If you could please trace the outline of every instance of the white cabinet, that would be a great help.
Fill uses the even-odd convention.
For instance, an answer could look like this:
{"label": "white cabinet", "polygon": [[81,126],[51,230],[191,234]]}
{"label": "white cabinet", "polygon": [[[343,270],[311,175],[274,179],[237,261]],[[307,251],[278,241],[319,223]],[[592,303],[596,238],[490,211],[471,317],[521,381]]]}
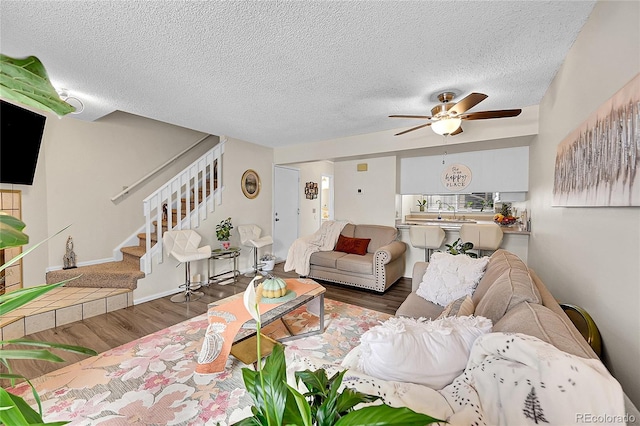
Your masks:
{"label": "white cabinet", "polygon": [[452,164],[463,164],[471,170],[471,183],[464,189],[463,193],[482,192],[528,192],[529,160],[529,148],[525,146],[510,148],[451,154],[445,157],[445,165],[442,164],[443,159],[442,155],[405,158],[400,159],[400,194],[434,194],[455,193],[445,188],[441,181],[441,173]]}

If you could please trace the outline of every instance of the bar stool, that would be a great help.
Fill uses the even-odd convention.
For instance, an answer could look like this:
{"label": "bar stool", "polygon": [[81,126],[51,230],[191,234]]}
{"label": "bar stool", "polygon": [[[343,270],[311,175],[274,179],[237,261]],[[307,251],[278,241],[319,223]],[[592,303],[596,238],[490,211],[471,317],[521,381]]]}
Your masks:
{"label": "bar stool", "polygon": [[170,255],[180,262],[185,264],[185,283],[180,285],[179,288],[184,288],[184,292],[171,297],[171,301],[176,303],[194,301],[202,297],[205,293],[194,291],[196,288],[191,287],[190,262],[195,260],[206,259],[211,256],[211,246],[198,247],[201,240],[201,236],[193,230],[178,230],[176,231],[166,231],[163,235],[163,245],[165,254]]}
{"label": "bar stool", "polygon": [[445,231],[439,226],[426,226],[411,226],[409,229],[409,233],[411,245],[416,248],[423,248],[425,253],[425,261],[428,262],[432,251],[439,248],[445,240]]}
{"label": "bar stool", "polygon": [[258,249],[273,244],[273,238],[270,236],[261,237],[261,228],[253,223],[248,225],[239,225],[238,230],[241,242],[243,246],[252,247],[254,262],[253,267],[253,271],[245,274],[248,277],[252,277],[256,275],[263,264],[258,264]]}
{"label": "bar stool", "polygon": [[478,251],[478,255],[482,257],[482,251],[485,250],[495,251],[499,248],[503,237],[503,233],[499,225],[491,223],[492,224],[463,224],[459,232],[462,243],[469,242],[473,243],[473,249]]}

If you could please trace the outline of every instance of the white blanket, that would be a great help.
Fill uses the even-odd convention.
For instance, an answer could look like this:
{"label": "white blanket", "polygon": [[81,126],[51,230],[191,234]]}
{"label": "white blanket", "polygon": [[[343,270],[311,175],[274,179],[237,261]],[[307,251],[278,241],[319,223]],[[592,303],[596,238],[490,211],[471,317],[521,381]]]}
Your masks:
{"label": "white blanket", "polygon": [[322,223],[320,229],[313,234],[308,236],[296,239],[289,249],[284,268],[284,272],[293,270],[301,276],[305,276],[309,274],[309,264],[311,255],[316,252],[321,251],[331,251],[335,246],[339,236],[342,230],[349,221],[327,221]]}
{"label": "white blanket", "polygon": [[[565,425],[594,423],[603,424],[624,424],[624,405],[622,388],[599,360],[582,358],[568,354],[536,338],[522,334],[489,333],[478,338],[474,344],[465,371],[444,389],[437,391],[423,385],[382,380],[351,369],[345,376],[343,384],[369,394],[380,395],[389,406],[407,406],[415,411],[448,421],[450,426],[487,425],[529,425],[538,424]],[[344,367],[333,364],[324,364],[321,359],[297,357],[287,364],[290,375],[295,370],[326,368],[329,375]],[[351,359],[348,364],[354,365],[356,361]]]}

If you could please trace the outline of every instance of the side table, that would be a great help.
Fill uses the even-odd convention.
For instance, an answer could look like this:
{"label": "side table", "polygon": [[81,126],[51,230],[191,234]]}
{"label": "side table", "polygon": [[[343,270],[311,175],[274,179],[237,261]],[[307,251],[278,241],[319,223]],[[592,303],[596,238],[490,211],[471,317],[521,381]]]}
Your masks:
{"label": "side table", "polygon": [[[238,261],[241,249],[236,247],[231,247],[228,249],[216,249],[212,250],[211,255],[208,260],[207,267],[208,283],[211,284],[227,285],[231,282],[236,282],[240,274],[238,266]],[[226,259],[233,259],[233,266],[232,270],[222,272],[212,275],[211,269],[212,262],[216,260],[223,260]],[[223,277],[229,274],[232,276]]]}

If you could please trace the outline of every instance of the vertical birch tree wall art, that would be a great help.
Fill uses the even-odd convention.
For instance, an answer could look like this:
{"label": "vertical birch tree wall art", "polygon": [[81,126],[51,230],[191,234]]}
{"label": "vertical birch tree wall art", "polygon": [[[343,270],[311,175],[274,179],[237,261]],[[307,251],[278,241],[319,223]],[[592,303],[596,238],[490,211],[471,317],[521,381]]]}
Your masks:
{"label": "vertical birch tree wall art", "polygon": [[555,206],[640,206],[640,116],[640,73],[594,112],[583,124],[573,131],[559,144],[556,158],[554,184],[554,198],[553,202]]}

